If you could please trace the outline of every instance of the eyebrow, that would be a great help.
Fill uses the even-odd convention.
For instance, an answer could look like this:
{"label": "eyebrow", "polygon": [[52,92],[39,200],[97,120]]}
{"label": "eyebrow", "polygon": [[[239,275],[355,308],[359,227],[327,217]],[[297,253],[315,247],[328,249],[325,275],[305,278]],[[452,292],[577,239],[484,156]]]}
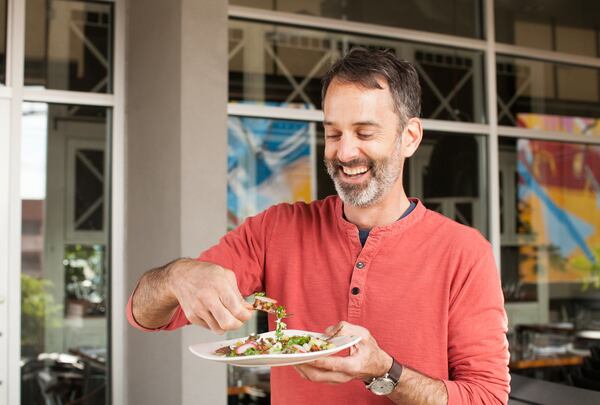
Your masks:
{"label": "eyebrow", "polygon": [[[361,121],[352,123],[352,126],[368,126],[381,127],[381,125],[374,121],[366,120],[368,121]],[[331,121],[324,121],[323,124],[325,126],[331,126],[335,125],[335,123]]]}

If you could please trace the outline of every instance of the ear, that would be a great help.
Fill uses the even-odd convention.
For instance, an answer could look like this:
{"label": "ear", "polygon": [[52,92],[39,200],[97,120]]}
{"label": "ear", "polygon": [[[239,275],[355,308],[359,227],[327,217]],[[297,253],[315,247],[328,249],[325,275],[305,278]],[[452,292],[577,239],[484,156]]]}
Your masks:
{"label": "ear", "polygon": [[406,158],[411,157],[416,151],[422,139],[423,134],[422,123],[419,118],[410,118],[406,124],[404,129],[402,133],[402,156]]}

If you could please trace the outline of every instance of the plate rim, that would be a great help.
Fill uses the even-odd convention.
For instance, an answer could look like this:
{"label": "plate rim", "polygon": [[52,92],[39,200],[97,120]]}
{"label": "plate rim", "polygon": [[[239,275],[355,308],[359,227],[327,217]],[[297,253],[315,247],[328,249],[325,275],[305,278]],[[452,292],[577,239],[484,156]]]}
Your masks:
{"label": "plate rim", "polygon": [[[231,357],[219,356],[198,351],[196,347],[200,345],[216,345],[220,347],[230,344],[237,341],[246,339],[249,335],[247,336],[212,342],[202,342],[189,345],[188,349],[195,355],[203,359],[229,364],[249,367],[262,366],[283,366],[287,364],[235,364],[236,361],[241,360],[245,363],[252,363],[253,360],[289,360],[296,364],[300,364],[301,361],[308,362],[327,355],[331,355],[354,345],[360,342],[362,338],[357,335],[342,335],[335,338],[350,338],[348,342],[340,346],[325,350],[316,352],[289,354],[262,354],[239,357]],[[286,329],[283,333],[292,335],[297,334],[309,334],[318,337],[326,336],[323,333],[303,330],[291,329]],[[260,337],[269,337],[275,334],[274,330],[257,335]]]}

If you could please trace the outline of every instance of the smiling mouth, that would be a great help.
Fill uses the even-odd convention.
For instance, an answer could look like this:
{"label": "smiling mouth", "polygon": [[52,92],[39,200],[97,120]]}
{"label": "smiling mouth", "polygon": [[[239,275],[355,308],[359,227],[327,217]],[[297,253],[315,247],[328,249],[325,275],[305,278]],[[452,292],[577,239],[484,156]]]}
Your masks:
{"label": "smiling mouth", "polygon": [[359,178],[364,175],[370,171],[370,168],[366,166],[358,166],[352,167],[340,166],[339,170],[343,175],[343,177],[350,178]]}

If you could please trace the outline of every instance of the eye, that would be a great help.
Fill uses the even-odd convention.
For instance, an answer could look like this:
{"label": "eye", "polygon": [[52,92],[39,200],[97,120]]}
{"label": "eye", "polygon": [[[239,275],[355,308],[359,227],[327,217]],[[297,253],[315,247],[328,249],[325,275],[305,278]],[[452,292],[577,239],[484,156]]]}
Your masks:
{"label": "eye", "polygon": [[367,139],[373,136],[373,133],[367,132],[362,132],[362,131],[357,133],[358,136],[363,139]]}
{"label": "eye", "polygon": [[327,138],[325,139],[334,140],[338,139],[342,136],[341,135],[340,133],[332,132],[330,133],[326,133],[325,137]]}

